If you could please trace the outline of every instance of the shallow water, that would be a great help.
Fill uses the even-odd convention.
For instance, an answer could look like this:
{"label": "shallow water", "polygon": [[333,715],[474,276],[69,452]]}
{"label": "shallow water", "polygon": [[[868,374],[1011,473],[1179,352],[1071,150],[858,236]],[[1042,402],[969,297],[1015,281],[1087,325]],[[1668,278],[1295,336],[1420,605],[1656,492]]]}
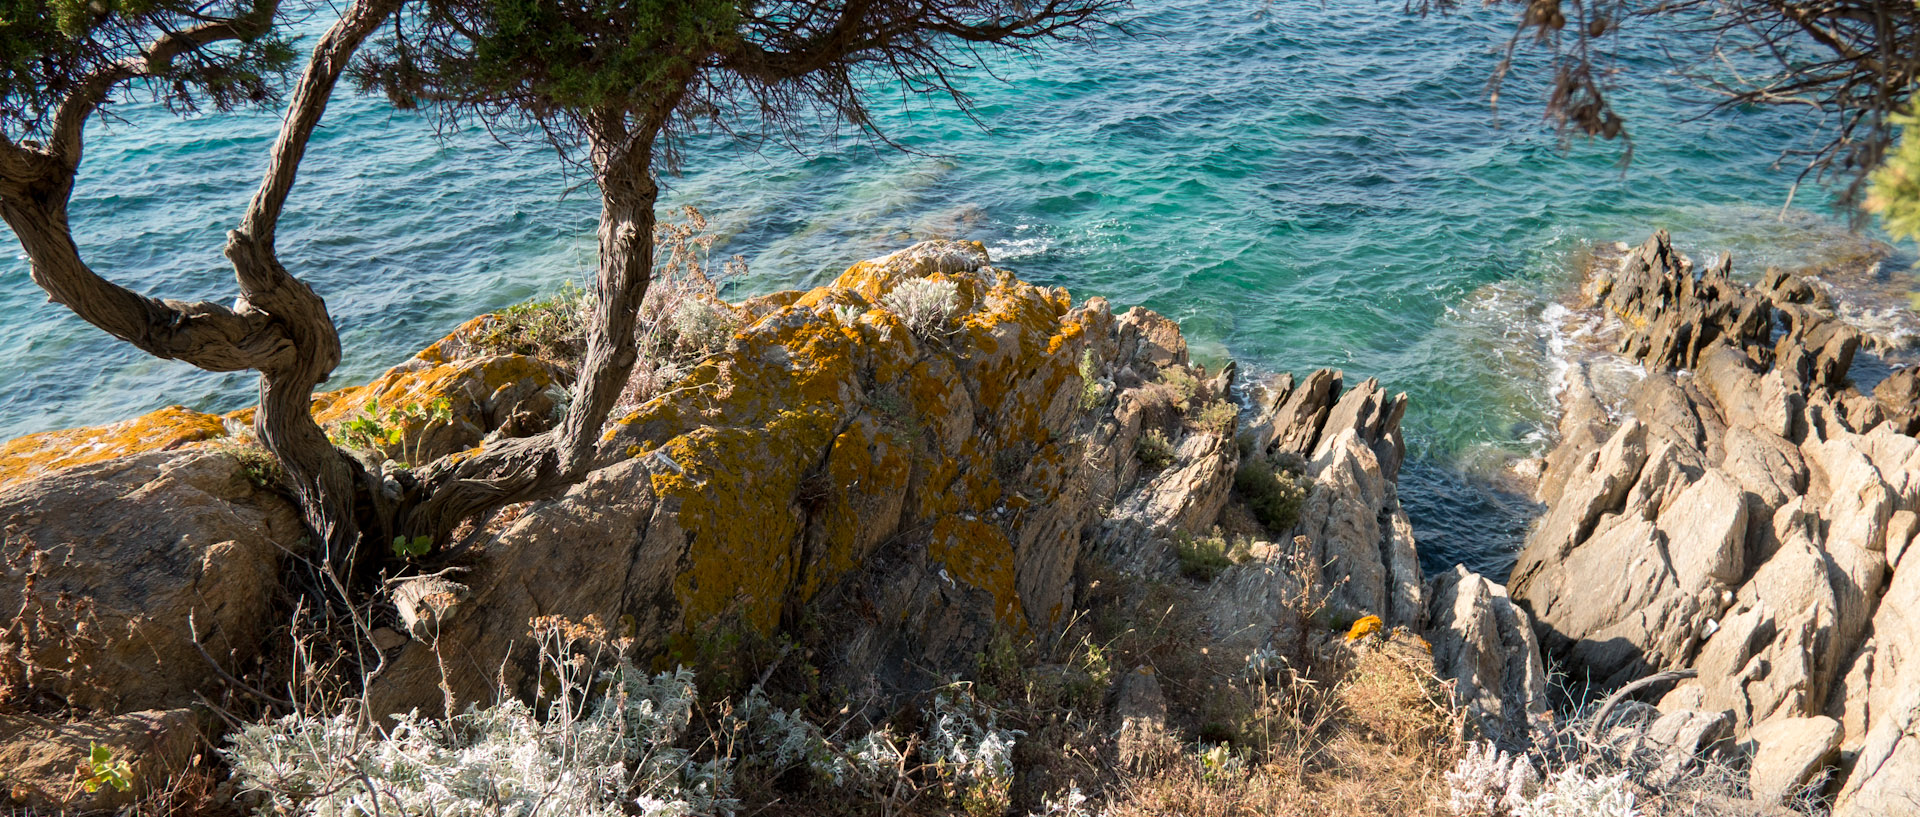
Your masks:
{"label": "shallow water", "polygon": [[[1203,360],[1232,356],[1258,371],[1336,366],[1410,393],[1408,499],[1430,568],[1458,562],[1503,575],[1530,507],[1493,488],[1510,459],[1549,444],[1553,334],[1541,313],[1561,295],[1585,240],[1638,240],[1666,226],[1686,250],[1734,250],[1738,270],[1818,254],[1837,226],[1823,216],[1778,217],[1796,173],[1771,165],[1810,128],[1792,112],[1750,111],[1689,121],[1691,90],[1644,64],[1625,107],[1636,148],[1631,166],[1619,169],[1620,144],[1575,142],[1566,149],[1539,117],[1528,65],[1511,81],[1498,118],[1485,103],[1485,82],[1511,29],[1506,11],[1473,9],[1458,17],[1411,18],[1395,3],[1139,1],[1133,26],[1144,35],[1008,61],[970,84],[985,131],[950,109],[879,93],[880,124],[911,153],[848,137],[756,152],[714,136],[690,137],[670,201],[699,206],[725,238],[715,253],[745,255],[753,272],[729,285],[734,295],[822,283],[851,262],[933,236],[981,238],[999,263],[1034,281],[1157,309],[1182,321]],[[369,98],[338,99],[312,149],[280,236],[283,259],[324,293],[342,328],[347,355],[335,383],[360,383],[471,316],[585,277],[592,263],[595,197],[539,146],[503,145],[476,131],[438,140],[428,123]],[[271,113],[178,120],[145,105],[122,106],[128,125],[96,125],[74,215],[87,255],[106,275],[166,297],[226,299],[232,287],[218,250],[254,182],[278,119]],[[147,358],[44,302],[17,256],[0,273],[0,437],[112,419],[174,403],[211,411],[249,404],[254,380]],[[1644,31],[1625,47],[1645,54],[1678,36]],[[1826,194],[1803,186],[1796,207],[1822,207]]]}

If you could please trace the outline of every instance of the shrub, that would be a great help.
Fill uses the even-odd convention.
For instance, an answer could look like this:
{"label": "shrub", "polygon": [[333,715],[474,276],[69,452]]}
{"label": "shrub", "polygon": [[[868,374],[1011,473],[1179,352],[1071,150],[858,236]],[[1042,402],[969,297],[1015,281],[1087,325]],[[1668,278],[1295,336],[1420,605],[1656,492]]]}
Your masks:
{"label": "shrub", "polygon": [[1296,524],[1307,493],[1306,480],[1285,471],[1276,470],[1266,459],[1256,456],[1243,459],[1235,475],[1234,487],[1256,519],[1271,532],[1282,533],[1292,529]]}
{"label": "shrub", "polygon": [[1247,554],[1246,543],[1238,541],[1230,543],[1227,539],[1216,531],[1214,535],[1203,537],[1181,536],[1175,541],[1182,575],[1200,581],[1210,581],[1225,569],[1243,561]]}
{"label": "shrub", "polygon": [[1202,390],[1204,383],[1187,368],[1182,366],[1170,366],[1161,370],[1160,381],[1171,387],[1174,393],[1174,405],[1183,413],[1189,409],[1193,400]]}
{"label": "shrub", "polygon": [[1231,433],[1238,413],[1235,404],[1226,400],[1215,400],[1204,407],[1195,416],[1193,422],[1196,428],[1213,434],[1222,435]]}
{"label": "shrub", "polygon": [[1175,449],[1173,443],[1165,433],[1159,429],[1147,429],[1139,438],[1135,454],[1140,463],[1149,471],[1159,471],[1171,465],[1175,459]]}
{"label": "shrub", "polygon": [[916,278],[900,282],[881,298],[882,305],[900,316],[910,332],[924,340],[931,340],[942,334],[959,307],[957,282],[951,279]]}
{"label": "shrub", "polygon": [[1455,817],[1509,817],[1525,806],[1538,788],[1538,779],[1525,755],[1511,755],[1498,751],[1490,742],[1469,746],[1456,765],[1455,769],[1444,775],[1450,791],[1448,805]]}
{"label": "shrub", "polygon": [[1602,777],[1588,777],[1578,765],[1557,771],[1549,776],[1539,794],[1513,811],[1514,817],[1641,817],[1634,806],[1635,797],[1627,782],[1628,774],[1624,772]]}
{"label": "shrub", "polygon": [[536,619],[532,635],[538,647],[539,690],[532,706],[502,689],[500,703],[441,720],[407,712],[387,730],[350,708],[337,715],[295,714],[242,727],[223,750],[243,797],[262,813],[319,817],[338,815],[520,815],[524,817],[733,815],[742,809],[735,795],[737,781],[765,782],[801,769],[811,785],[886,798],[931,796],[973,814],[1001,815],[1009,809],[1013,778],[1012,748],[1024,732],[1001,726],[1001,713],[979,697],[973,684],[955,680],[934,693],[918,734],[902,734],[886,723],[860,730],[851,740],[777,704],[756,684],[733,705],[722,701],[715,719],[693,717],[700,701],[691,669],[649,674],[631,663],[628,639],[611,639],[597,619],[576,623],[553,617]]}
{"label": "shrub", "polygon": [[266,799],[267,811],[295,815],[372,814],[495,814],[618,817],[633,803],[646,815],[732,814],[737,804],[727,797],[732,774],[726,757],[698,763],[675,745],[689,725],[696,696],[689,669],[650,675],[634,667],[620,651],[607,660],[604,637],[591,620],[580,626],[557,620],[538,620],[533,635],[540,647],[545,717],[515,698],[440,721],[408,712],[390,729],[380,729],[351,711],[328,717],[298,714],[241,728],[225,750],[240,789]]}
{"label": "shrub", "polygon": [[584,289],[569,282],[555,295],[531,300],[508,307],[492,315],[470,339],[474,346],[487,353],[528,355],[572,366],[578,363],[585,350],[585,331],[591,300]]}
{"label": "shrub", "polygon": [[1099,379],[1092,349],[1086,349],[1082,354],[1077,368],[1081,381],[1081,389],[1079,399],[1079,407],[1082,412],[1089,412],[1101,405],[1106,399],[1106,390]]}

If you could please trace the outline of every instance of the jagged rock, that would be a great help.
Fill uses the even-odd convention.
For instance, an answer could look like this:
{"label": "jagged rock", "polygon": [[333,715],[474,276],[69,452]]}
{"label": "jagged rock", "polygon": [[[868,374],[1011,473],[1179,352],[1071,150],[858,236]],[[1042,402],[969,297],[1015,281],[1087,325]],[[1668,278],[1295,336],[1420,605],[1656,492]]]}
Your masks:
{"label": "jagged rock", "polygon": [[1117,679],[1112,710],[1114,745],[1117,760],[1122,767],[1137,770],[1149,769],[1176,755],[1179,743],[1167,725],[1168,705],[1153,668],[1143,665]]}
{"label": "jagged rock", "polygon": [[1733,737],[1733,720],[1727,713],[1682,709],[1668,710],[1662,706],[1660,715],[1647,727],[1645,734],[1647,741],[1661,748],[1662,757],[1654,775],[1657,780],[1675,780],[1725,748]]}
{"label": "jagged rock", "polygon": [[1524,597],[1533,579],[1546,565],[1565,558],[1572,548],[1593,534],[1603,515],[1618,512],[1647,460],[1646,427],[1635,419],[1628,419],[1609,437],[1604,445],[1588,452],[1564,466],[1565,477],[1556,478],[1564,487],[1551,503],[1546,515],[1533,530],[1515,568],[1509,585],[1516,595]]}
{"label": "jagged rock", "polygon": [[1745,574],[1745,550],[1748,508],[1739,485],[1718,471],[1709,471],[1682,490],[1660,511],[1657,525],[1667,544],[1667,556],[1673,567],[1679,586],[1684,589],[1717,593],[1735,586]]}
{"label": "jagged rock", "polygon": [[304,531],[291,504],[251,482],[242,463],[222,449],[154,452],[71,468],[0,490],[0,517],[7,529],[0,579],[0,609],[20,612],[28,624],[17,647],[30,657],[25,679],[36,691],[77,707],[114,712],[183,706],[194,702],[193,692],[215,679],[218,671],[197,651],[191,630],[197,627],[200,645],[227,671],[239,674],[260,651],[274,620],[270,614],[284,554],[302,552]]}
{"label": "jagged rock", "polygon": [[1150,376],[1155,370],[1175,365],[1184,366],[1188,364],[1187,344],[1176,323],[1137,305],[1115,319],[1120,331],[1118,344],[1115,354],[1117,360],[1132,361],[1143,377]]}
{"label": "jagged rock", "polygon": [[1880,404],[1892,429],[1901,434],[1910,436],[1920,431],[1920,366],[1903,366],[1894,370],[1874,387],[1873,396]]}
{"label": "jagged rock", "polygon": [[[191,760],[201,741],[197,720],[190,709],[139,711],[83,721],[56,721],[29,715],[0,714],[0,802],[25,807],[29,813],[104,813],[122,810],[144,797],[163,791]],[[92,746],[107,747],[113,760],[128,763],[130,790],[123,792],[106,785],[89,794],[78,783]]]}
{"label": "jagged rock", "polygon": [[[1262,544],[1254,547],[1249,561],[1223,570],[1203,591],[1198,605],[1209,632],[1227,653],[1249,654],[1277,644],[1292,648],[1301,643],[1309,623],[1301,620],[1299,612],[1310,588],[1303,587],[1305,580],[1318,581],[1317,577],[1301,577],[1301,566],[1289,561],[1290,553],[1277,546]],[[1293,542],[1294,552],[1310,553],[1313,545],[1302,535]]]}
{"label": "jagged rock", "polygon": [[1398,471],[1405,454],[1404,442],[1399,436],[1399,427],[1407,406],[1407,396],[1403,393],[1389,398],[1380,388],[1377,379],[1369,378],[1342,395],[1329,411],[1318,432],[1318,441],[1309,460],[1316,460],[1326,455],[1343,432],[1352,431],[1358,439],[1372,450],[1381,467],[1382,478],[1390,482],[1397,482]]}
{"label": "jagged rock", "polygon": [[1750,514],[1769,514],[1791,498],[1803,495],[1808,488],[1808,470],[1799,448],[1772,434],[1735,425],[1729,428],[1723,440],[1724,457],[1718,467],[1739,483],[1740,487],[1756,500],[1749,508]]}
{"label": "jagged rock", "polygon": [[1841,725],[1830,717],[1787,717],[1770,720],[1755,727],[1748,735],[1754,747],[1748,782],[1756,800],[1777,804],[1789,799],[1818,777],[1836,756],[1842,734]]}
{"label": "jagged rock", "polygon": [[1118,569],[1138,575],[1165,574],[1173,569],[1173,550],[1168,543],[1175,537],[1205,534],[1213,525],[1228,497],[1240,457],[1229,428],[1225,434],[1195,430],[1185,434],[1175,451],[1173,465],[1147,479],[1144,485],[1124,496],[1102,522],[1096,538],[1103,557]]}
{"label": "jagged rock", "polygon": [[1864,728],[1850,773],[1833,809],[1835,817],[1876,817],[1911,813],[1920,775],[1920,631],[1913,623],[1920,620],[1920,561],[1908,557],[1896,570],[1874,617],[1874,641],[1869,678],[1864,697]]}
{"label": "jagged rock", "polygon": [[1426,636],[1432,644],[1436,671],[1440,678],[1454,681],[1454,702],[1467,710],[1477,734],[1505,751],[1520,752],[1531,747],[1534,731],[1550,726],[1552,715],[1547,699],[1547,678],[1530,616],[1510,600],[1504,588],[1458,565],[1453,571],[1436,576],[1432,589]]}
{"label": "jagged rock", "polygon": [[1771,326],[1772,307],[1767,300],[1730,281],[1731,263],[1724,257],[1695,277],[1690,261],[1674,252],[1667,231],[1659,230],[1651,239],[1622,258],[1617,270],[1608,275],[1596,275],[1585,289],[1589,302],[1601,306],[1633,327],[1620,343],[1622,352],[1658,365],[1689,369],[1697,362],[1700,352],[1722,337],[1738,345],[1766,340]]}
{"label": "jagged rock", "polygon": [[1315,451],[1323,426],[1342,388],[1342,374],[1338,370],[1320,369],[1308,376],[1302,383],[1291,389],[1285,401],[1277,403],[1271,413],[1263,414],[1253,427],[1262,435],[1254,439],[1261,449],[1273,453],[1287,454],[1306,459]]}
{"label": "jagged rock", "polygon": [[1886,537],[1886,557],[1890,568],[1897,568],[1902,560],[1902,556],[1908,551],[1916,535],[1920,533],[1920,514],[1904,509],[1893,512],[1889,518]]}
{"label": "jagged rock", "polygon": [[1593,392],[1586,365],[1575,362],[1566,374],[1566,390],[1562,398],[1562,415],[1559,425],[1560,441],[1543,460],[1540,478],[1535,488],[1535,499],[1542,502],[1562,495],[1569,482],[1593,468],[1589,456],[1609,440],[1608,421],[1609,413]]}
{"label": "jagged rock", "polygon": [[1397,502],[1394,484],[1385,477],[1378,458],[1353,429],[1344,430],[1326,442],[1307,470],[1313,482],[1301,516],[1300,530],[1315,547],[1315,562],[1321,566],[1322,582],[1331,589],[1331,604],[1354,613],[1372,612],[1379,615],[1391,626],[1418,627],[1425,615],[1424,592],[1409,525]]}
{"label": "jagged rock", "polygon": [[[1846,375],[1863,336],[1837,317],[1819,289],[1787,273],[1769,273],[1761,288],[1749,290],[1725,277],[1723,264],[1694,280],[1661,233],[1614,270],[1598,269],[1587,292],[1626,324],[1622,348],[1648,365],[1649,377],[1630,392],[1625,417],[1615,426],[1575,378],[1560,449],[1550,455],[1539,493],[1550,509],[1533,532],[1514,575],[1513,595],[1536,615],[1543,644],[1597,679],[1621,681],[1648,667],[1692,667],[1699,676],[1676,686],[1661,704],[1667,710],[1726,714],[1732,735],[1755,744],[1754,790],[1777,803],[1840,747],[1855,757],[1836,814],[1906,813],[1891,807],[1920,777],[1920,749],[1900,736],[1913,727],[1916,699],[1900,697],[1919,684],[1906,635],[1918,598],[1894,614],[1903,585],[1898,566],[1920,526],[1920,441],[1911,436],[1915,376],[1896,374],[1871,398],[1853,389]],[[1747,318],[1771,312],[1785,329],[1775,338]],[[1645,456],[1626,450],[1630,433],[1644,438]],[[1612,468],[1597,467],[1604,447],[1614,456]],[[1693,366],[1692,376],[1661,369]]]}
{"label": "jagged rock", "polygon": [[1843,388],[1855,353],[1863,338],[1857,329],[1805,306],[1783,305],[1779,310],[1788,328],[1775,346],[1776,369],[1786,373],[1800,383],[1831,390]]}
{"label": "jagged rock", "polygon": [[1737,348],[1724,344],[1715,344],[1700,357],[1697,379],[1729,426],[1767,432],[1776,437],[1795,440],[1798,416],[1804,401],[1797,389],[1786,382],[1777,370],[1763,374],[1755,369],[1749,356]]}
{"label": "jagged rock", "polygon": [[1774,526],[1779,548],[1738,591],[1736,598],[1693,662],[1700,678],[1681,687],[1700,686],[1704,708],[1731,711],[1742,735],[1754,724],[1783,713],[1791,716],[1818,714],[1841,657],[1819,647],[1833,642],[1839,606],[1828,578],[1828,560],[1813,544],[1807,518],[1797,498],[1775,514]]}

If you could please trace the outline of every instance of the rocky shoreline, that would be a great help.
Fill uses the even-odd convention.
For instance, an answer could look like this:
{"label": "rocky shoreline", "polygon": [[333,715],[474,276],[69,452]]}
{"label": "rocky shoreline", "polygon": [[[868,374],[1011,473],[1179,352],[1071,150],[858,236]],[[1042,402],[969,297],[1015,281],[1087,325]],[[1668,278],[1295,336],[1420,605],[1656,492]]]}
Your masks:
{"label": "rocky shoreline", "polygon": [[1920,747],[1909,734],[1920,684],[1908,631],[1920,572],[1897,569],[1916,528],[1915,390],[1912,370],[1898,370],[1864,395],[1847,378],[1864,334],[1836,317],[1817,290],[1796,276],[1771,271],[1756,288],[1734,282],[1724,261],[1696,273],[1662,233],[1613,263],[1595,265],[1584,294],[1623,325],[1619,351],[1645,364],[1647,373],[1615,407],[1601,404],[1577,368],[1570,376],[1559,445],[1549,458],[1536,496],[1550,508],[1531,534],[1510,582],[1514,596],[1537,615],[1547,651],[1609,688],[1662,669],[1697,671],[1658,700],[1658,714],[1695,719],[1701,740],[1724,738],[1753,752],[1754,791],[1783,796],[1824,774],[1834,781],[1837,814],[1901,813],[1920,778]]}
{"label": "rocky shoreline", "polygon": [[[933,241],[854,266],[828,286],[717,305],[739,327],[721,347],[610,427],[586,482],[476,525],[443,554],[395,569],[374,603],[363,697],[372,713],[458,711],[503,689],[531,695],[543,681],[526,642],[530,619],[597,616],[656,663],[694,660],[727,632],[788,639],[852,705],[886,711],[979,664],[999,637],[1056,638],[1089,606],[1179,611],[1193,652],[1245,666],[1271,659],[1299,673],[1310,656],[1411,649],[1449,689],[1463,736],[1515,752],[1545,751],[1564,734],[1550,699],[1548,665],[1609,690],[1661,671],[1692,671],[1650,704],[1618,704],[1595,734],[1649,745],[1673,769],[1722,760],[1749,771],[1752,809],[1824,784],[1839,815],[1898,814],[1920,793],[1920,643],[1900,625],[1920,612],[1920,569],[1899,567],[1920,524],[1920,377],[1901,371],[1863,395],[1846,378],[1862,334],[1831,314],[1807,283],[1784,273],[1747,288],[1718,265],[1696,274],[1663,235],[1595,270],[1585,294],[1624,326],[1622,350],[1649,370],[1620,406],[1603,405],[1575,368],[1556,447],[1535,489],[1545,506],[1508,587],[1461,568],[1427,577],[1398,491],[1407,396],[1327,370],[1236,385],[1233,365],[1214,373],[1190,361],[1178,326],[1158,315],[1027,284],[992,266],[979,244]],[[110,807],[130,793],[73,794],[61,786],[90,742],[112,742],[154,781],[218,725],[205,702],[283,672],[273,640],[304,545],[293,508],[253,472],[228,419],[172,409],[113,426],[33,435],[0,448],[0,514],[7,526],[0,610],[10,611],[0,755],[15,800],[36,807]],[[421,431],[415,457],[454,455],[490,437],[537,433],[566,371],[547,360],[480,349],[484,315],[367,386],[319,398],[322,422],[342,422],[361,404],[446,400],[450,421]],[[1185,701],[1145,664],[1121,668],[1109,706],[1120,735],[1178,730]],[[929,281],[952,288],[954,305],[931,322],[909,322],[891,293]]]}

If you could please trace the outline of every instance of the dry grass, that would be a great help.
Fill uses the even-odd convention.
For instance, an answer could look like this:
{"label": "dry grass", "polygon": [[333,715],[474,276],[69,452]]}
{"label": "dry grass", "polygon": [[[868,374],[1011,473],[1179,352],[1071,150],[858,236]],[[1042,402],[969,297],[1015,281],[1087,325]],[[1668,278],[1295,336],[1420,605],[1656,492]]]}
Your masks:
{"label": "dry grass", "polygon": [[1150,815],[1180,815],[1187,817],[1420,817],[1449,815],[1445,805],[1446,787],[1429,759],[1398,754],[1390,747],[1342,733],[1326,743],[1320,764],[1310,766],[1285,756],[1242,771],[1224,774],[1209,769],[1198,755],[1191,755],[1182,763],[1157,774],[1118,781],[1105,807],[1111,817],[1146,817]]}

